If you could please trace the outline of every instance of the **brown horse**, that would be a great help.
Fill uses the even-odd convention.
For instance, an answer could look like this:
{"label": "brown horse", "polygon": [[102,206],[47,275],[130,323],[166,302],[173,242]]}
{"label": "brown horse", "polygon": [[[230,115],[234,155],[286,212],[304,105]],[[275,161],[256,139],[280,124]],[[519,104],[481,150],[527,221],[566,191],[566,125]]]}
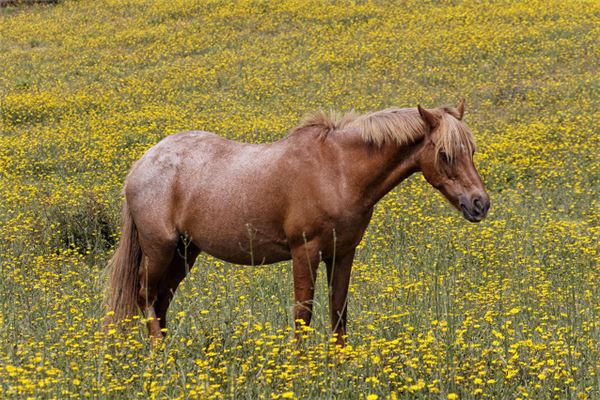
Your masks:
{"label": "brown horse", "polygon": [[442,193],[469,221],[480,222],[486,215],[491,203],[473,163],[474,141],[472,133],[462,121],[464,106],[463,102],[457,107],[389,109],[359,116],[318,113],[308,116],[282,141],[258,145],[235,142],[204,131],[182,132],[169,136],[150,149],[135,163],[125,182],[122,237],[118,248],[110,263],[112,268],[107,304],[114,322],[136,314],[138,306],[145,314],[150,335],[161,338],[161,329],[166,327],[166,313],[178,285],[201,251],[235,264],[267,264],[292,259],[295,301],[294,316],[297,324],[310,324],[316,272],[319,262],[325,261],[328,278],[331,322],[339,344],[344,344],[347,316],[346,300],[354,254],[372,215],[375,204],[387,193],[411,174],[421,171],[428,182]]}

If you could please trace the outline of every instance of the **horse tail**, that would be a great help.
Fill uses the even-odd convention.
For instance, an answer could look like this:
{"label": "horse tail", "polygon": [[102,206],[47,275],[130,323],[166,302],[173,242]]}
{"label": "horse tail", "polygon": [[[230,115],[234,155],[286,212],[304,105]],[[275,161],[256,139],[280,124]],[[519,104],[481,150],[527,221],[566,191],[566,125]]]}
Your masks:
{"label": "horse tail", "polygon": [[110,274],[106,294],[105,304],[107,311],[106,325],[119,322],[132,317],[138,314],[138,304],[137,300],[140,282],[138,273],[142,255],[138,239],[138,232],[126,202],[124,203],[122,213],[122,235],[117,249],[108,264]]}

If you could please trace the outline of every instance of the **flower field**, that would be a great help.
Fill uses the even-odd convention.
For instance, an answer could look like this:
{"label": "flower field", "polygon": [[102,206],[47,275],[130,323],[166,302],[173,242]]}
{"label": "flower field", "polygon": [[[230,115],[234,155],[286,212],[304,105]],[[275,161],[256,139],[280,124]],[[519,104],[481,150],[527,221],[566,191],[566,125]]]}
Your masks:
{"label": "flower field", "polygon": [[[325,398],[380,399],[600,399],[599,158],[599,72],[600,2],[590,1],[332,1],[118,0],[64,1],[56,3],[0,7],[0,398],[208,398],[309,399]],[[131,331],[101,330],[106,264],[118,242],[122,183],[130,165],[148,148],[170,133],[200,128],[246,142],[269,142],[284,137],[306,112],[321,108],[365,112],[393,106],[407,107],[455,104],[466,98],[466,121],[479,141],[475,160],[493,202],[488,218],[480,224],[469,224],[417,173],[381,200],[355,260],[349,296],[349,346],[337,350],[330,338],[324,268],[320,269],[313,321],[300,345],[293,338],[291,263],[241,268],[202,254],[177,293],[170,314],[169,334],[158,349],[151,349],[141,317]]]}

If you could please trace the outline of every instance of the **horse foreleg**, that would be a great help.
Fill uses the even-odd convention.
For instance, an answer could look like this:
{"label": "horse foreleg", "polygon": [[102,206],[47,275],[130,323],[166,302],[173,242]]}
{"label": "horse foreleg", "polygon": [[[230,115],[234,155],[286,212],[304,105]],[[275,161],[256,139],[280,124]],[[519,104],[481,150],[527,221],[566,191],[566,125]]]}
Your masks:
{"label": "horse foreleg", "polygon": [[157,315],[162,334],[166,334],[165,330],[167,323],[167,311],[177,288],[180,283],[185,277],[193,265],[200,251],[193,244],[189,244],[187,249],[180,240],[177,252],[174,256],[164,277],[159,284],[158,295],[155,305],[156,317]]}
{"label": "horse foreleg", "polygon": [[309,325],[312,317],[313,300],[314,296],[316,275],[320,257],[319,249],[316,243],[312,242],[307,242],[297,247],[292,250],[294,291],[295,298],[294,311],[294,317],[296,329],[296,337],[300,333],[302,325]]}
{"label": "horse foreleg", "polygon": [[328,278],[329,296],[330,313],[332,329],[336,337],[337,345],[345,346],[346,327],[347,319],[347,296],[354,254],[354,249],[348,254],[344,255],[335,260],[326,260],[327,274]]}

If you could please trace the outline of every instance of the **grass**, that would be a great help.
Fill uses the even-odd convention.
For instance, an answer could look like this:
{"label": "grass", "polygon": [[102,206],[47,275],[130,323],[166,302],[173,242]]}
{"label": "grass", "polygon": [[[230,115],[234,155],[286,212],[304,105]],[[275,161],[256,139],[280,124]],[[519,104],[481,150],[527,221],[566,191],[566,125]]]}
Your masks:
{"label": "grass", "polygon": [[[202,2],[132,0],[23,5],[0,10],[0,398],[135,398],[482,398],[600,398],[599,365],[598,196],[598,134],[597,1],[397,2],[260,1]],[[162,351],[150,351],[141,320],[127,335],[112,330],[106,338],[99,332],[106,265],[118,238],[122,183],[129,167],[144,151],[166,135],[185,129],[202,129],[249,142],[267,142],[283,137],[305,112],[317,108],[366,111],[392,106],[432,106],[468,99],[466,120],[478,139],[477,164],[492,197],[489,219],[478,225],[468,224],[417,174],[383,198],[357,254],[349,296],[349,346],[341,352],[330,344],[325,278],[320,270],[313,325],[300,349],[293,343],[291,266],[288,262],[270,266],[239,267],[202,255],[179,290],[169,315],[171,327]]]}

